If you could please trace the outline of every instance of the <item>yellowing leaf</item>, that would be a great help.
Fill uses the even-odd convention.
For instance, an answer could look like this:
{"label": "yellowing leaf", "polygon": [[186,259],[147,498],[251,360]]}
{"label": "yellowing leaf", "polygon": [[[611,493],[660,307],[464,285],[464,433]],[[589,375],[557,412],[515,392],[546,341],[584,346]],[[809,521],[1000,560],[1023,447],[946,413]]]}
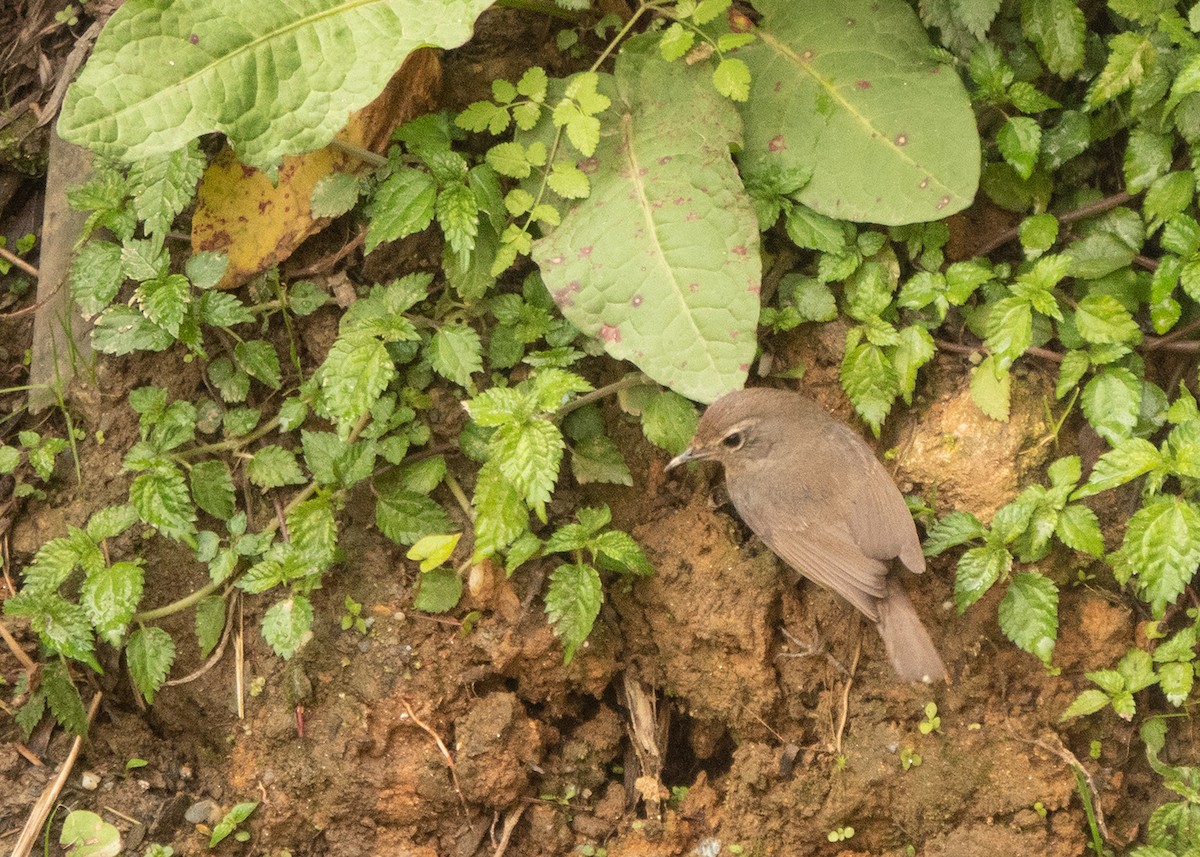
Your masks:
{"label": "yellowing leaf", "polygon": [[420,561],[420,571],[428,572],[441,565],[450,558],[461,537],[461,533],[454,534],[440,534],[428,535],[422,538],[413,545],[406,554],[407,558]]}
{"label": "yellowing leaf", "polygon": [[[284,158],[273,183],[267,174],[240,162],[230,147],[223,148],[201,179],[192,232],[193,251],[219,251],[228,255],[229,265],[217,287],[232,288],[289,257],[302,242],[329,224],[330,218],[315,217],[311,209],[312,192],[320,180],[334,173],[361,173],[369,165],[334,144],[313,152]],[[413,52],[378,99],[353,115],[337,140],[366,149],[382,151],[396,125],[434,108],[442,84],[438,55],[430,49]]]}

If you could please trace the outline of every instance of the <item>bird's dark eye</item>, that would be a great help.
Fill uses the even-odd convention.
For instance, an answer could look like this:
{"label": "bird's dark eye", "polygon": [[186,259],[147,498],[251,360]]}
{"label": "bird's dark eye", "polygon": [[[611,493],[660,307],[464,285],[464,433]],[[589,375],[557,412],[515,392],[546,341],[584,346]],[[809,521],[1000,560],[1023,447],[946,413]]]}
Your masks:
{"label": "bird's dark eye", "polygon": [[743,444],[744,440],[742,432],[736,431],[728,434],[720,441],[726,449],[733,450],[739,449]]}

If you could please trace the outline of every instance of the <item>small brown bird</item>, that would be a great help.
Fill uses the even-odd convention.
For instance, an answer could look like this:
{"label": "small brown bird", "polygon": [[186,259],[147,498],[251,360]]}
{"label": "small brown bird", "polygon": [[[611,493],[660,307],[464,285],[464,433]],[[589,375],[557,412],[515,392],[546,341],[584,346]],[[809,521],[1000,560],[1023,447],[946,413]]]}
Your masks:
{"label": "small brown bird", "polygon": [[913,519],[891,477],[862,438],[810,400],[794,392],[757,388],[728,393],[711,405],[702,417],[690,447],[667,464],[669,469],[691,460],[714,459],[724,466],[729,497],[744,522],[780,557],[797,572],[842,595],[877,626],[894,669],[902,680],[931,682],[946,677],[945,666],[899,581],[889,574],[896,559],[911,572],[922,573],[926,567]]}

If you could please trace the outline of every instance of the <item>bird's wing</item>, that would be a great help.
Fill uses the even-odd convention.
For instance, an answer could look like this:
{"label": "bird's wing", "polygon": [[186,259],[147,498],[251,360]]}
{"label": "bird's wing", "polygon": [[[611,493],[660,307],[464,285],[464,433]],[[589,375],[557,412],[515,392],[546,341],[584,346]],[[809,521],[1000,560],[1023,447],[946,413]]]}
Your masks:
{"label": "bird's wing", "polygon": [[747,520],[751,527],[776,554],[802,575],[832,590],[845,598],[873,622],[880,620],[876,601],[885,597],[888,566],[883,562],[866,555],[847,529],[800,523],[772,528],[762,528]]}
{"label": "bird's wing", "polygon": [[916,573],[925,571],[925,563],[911,514],[888,472],[865,444],[847,444],[844,448],[849,459],[849,468],[853,474],[851,500],[845,514],[853,542],[869,557],[883,561],[898,557],[907,568]]}

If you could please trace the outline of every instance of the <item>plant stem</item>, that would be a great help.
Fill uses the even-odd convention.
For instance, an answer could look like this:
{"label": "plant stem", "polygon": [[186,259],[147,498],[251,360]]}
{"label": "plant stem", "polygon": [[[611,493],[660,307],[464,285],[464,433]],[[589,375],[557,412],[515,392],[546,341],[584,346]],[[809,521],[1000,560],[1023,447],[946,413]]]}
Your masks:
{"label": "plant stem", "polygon": [[642,373],[632,373],[618,381],[587,393],[562,406],[553,415],[554,421],[557,422],[566,415],[575,410],[624,389],[653,383],[650,378]]}

